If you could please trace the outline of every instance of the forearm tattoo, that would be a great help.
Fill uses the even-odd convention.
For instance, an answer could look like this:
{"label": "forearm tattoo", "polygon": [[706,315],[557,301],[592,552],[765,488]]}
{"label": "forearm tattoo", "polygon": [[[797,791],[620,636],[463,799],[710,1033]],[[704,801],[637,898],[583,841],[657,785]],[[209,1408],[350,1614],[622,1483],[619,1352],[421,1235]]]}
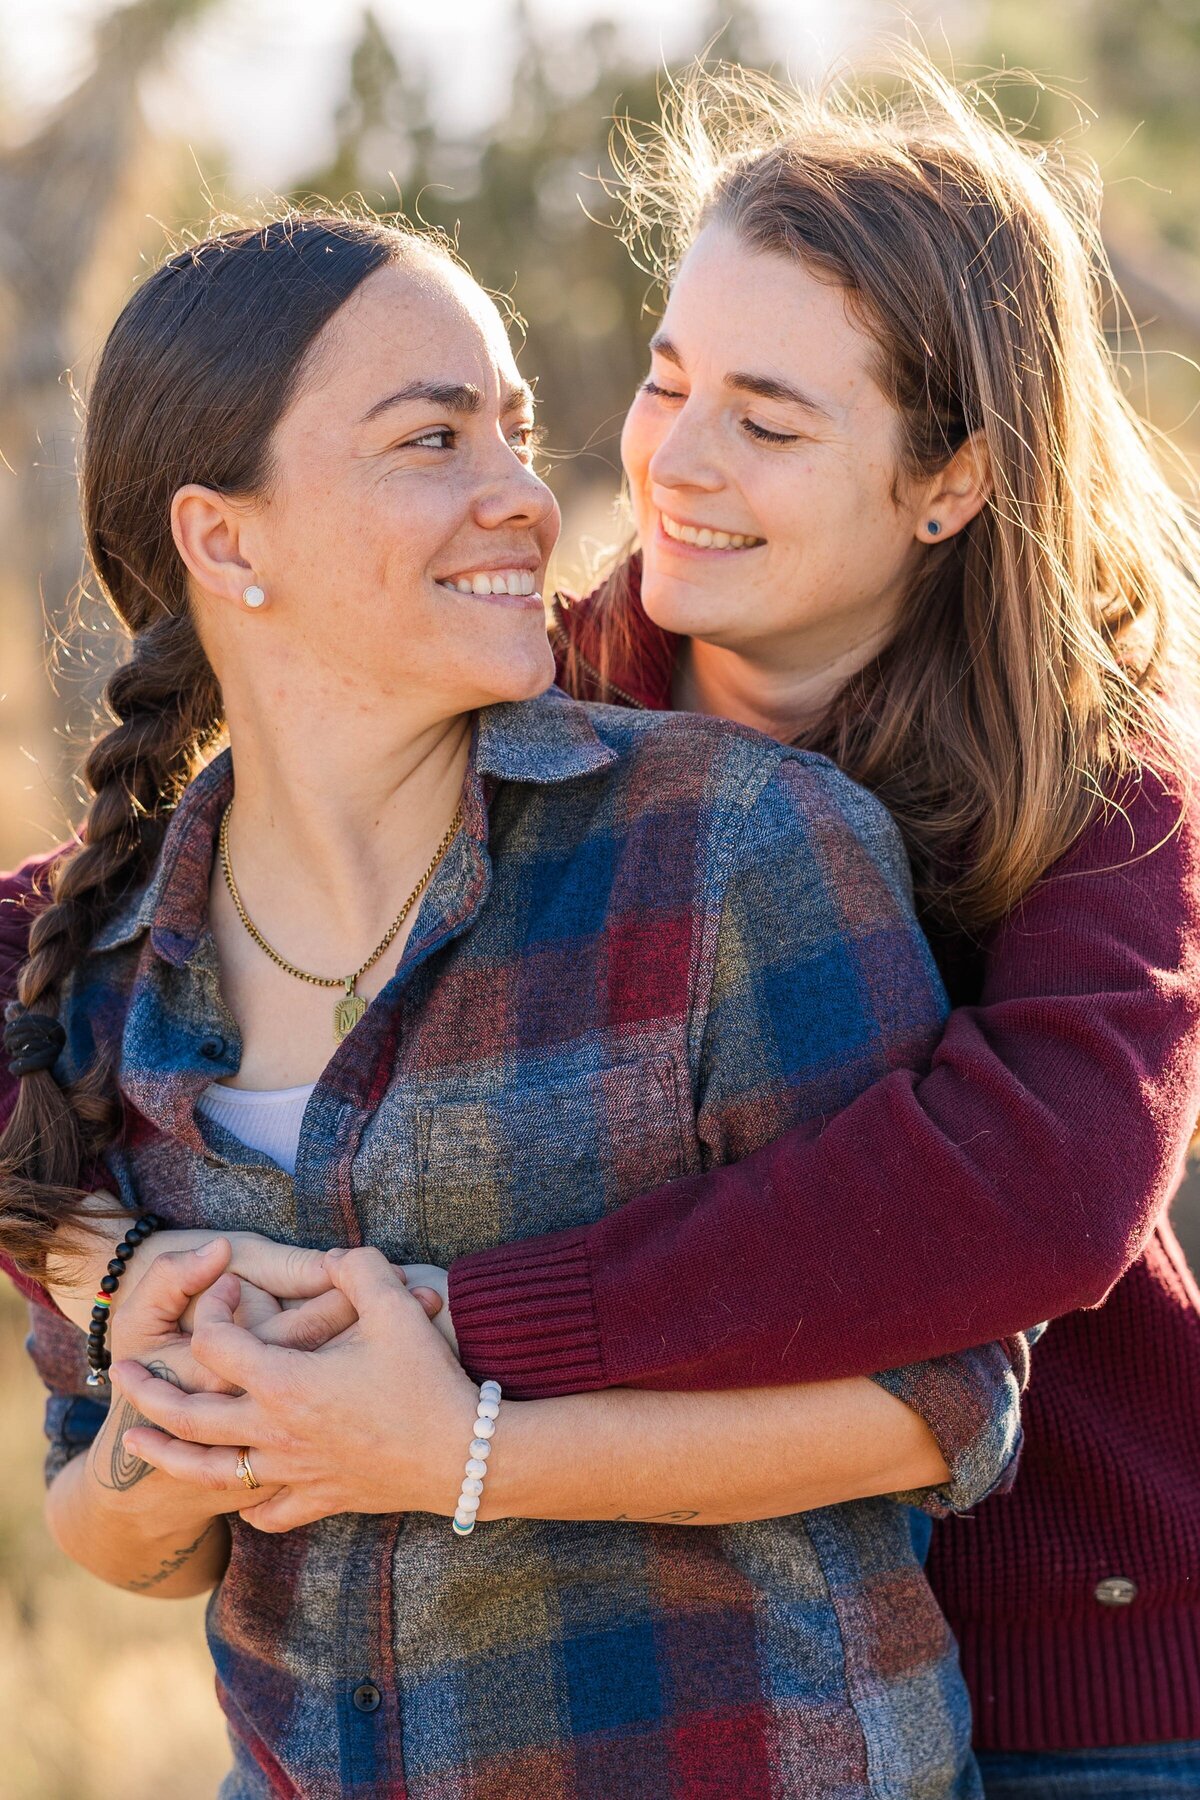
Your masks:
{"label": "forearm tattoo", "polygon": [[148,1576],[127,1581],[123,1584],[129,1591],[140,1592],[149,1590],[165,1581],[183,1567],[195,1554],[221,1520],[214,1518],[207,1523],[200,1534],[192,1543],[177,1550],[161,1561],[158,1570]]}
{"label": "forearm tattoo", "polygon": [[[100,1484],[114,1491],[121,1492],[129,1490],[153,1471],[153,1466],[132,1453],[125,1445],[125,1436],[128,1430],[141,1425],[159,1430],[123,1395],[110,1419],[112,1435],[106,1447],[104,1433],[97,1439],[93,1466],[96,1477]],[[171,1383],[182,1391],[187,1391],[176,1373],[159,1360],[145,1365],[150,1373]]]}
{"label": "forearm tattoo", "polygon": [[664,1524],[684,1524],[692,1522],[700,1516],[699,1509],[671,1511],[657,1515],[631,1515],[617,1514],[614,1522],[634,1522]]}

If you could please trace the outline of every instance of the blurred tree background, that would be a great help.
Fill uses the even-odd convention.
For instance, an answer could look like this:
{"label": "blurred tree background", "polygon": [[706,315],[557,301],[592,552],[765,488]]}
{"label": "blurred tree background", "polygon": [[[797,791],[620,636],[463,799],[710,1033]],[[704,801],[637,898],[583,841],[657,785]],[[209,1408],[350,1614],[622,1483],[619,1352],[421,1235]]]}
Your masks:
{"label": "blurred tree background", "polygon": [[[145,105],[151,83],[187,82],[195,33],[216,23],[232,37],[252,0],[134,0],[97,14],[90,61],[70,91],[34,116],[15,103],[0,72],[0,595],[0,867],[63,838],[79,814],[73,778],[99,689],[122,646],[103,609],[78,593],[82,562],[73,478],[79,395],[102,334],[140,272],[163,254],[164,230],[205,224],[213,196],[236,212],[250,203],[231,182],[221,141],[191,147]],[[578,583],[594,550],[617,542],[618,438],[622,412],[641,373],[654,295],[604,221],[612,212],[601,186],[612,114],[654,118],[660,66],[621,24],[586,5],[535,13],[530,0],[494,0],[490,42],[512,77],[497,113],[465,124],[432,100],[428,25],[417,49],[400,4],[380,3],[357,18],[330,117],[314,124],[312,162],[287,174],[287,199],[353,197],[381,211],[403,210],[451,234],[483,284],[508,298],[527,325],[521,365],[537,382],[550,470],[566,519],[560,578]],[[910,5],[933,53],[964,77],[992,68],[1033,71],[1047,86],[1014,76],[999,89],[1002,109],[1037,138],[1066,133],[1105,174],[1105,240],[1141,336],[1125,327],[1118,337],[1131,396],[1189,454],[1200,452],[1200,159],[1196,158],[1195,99],[1200,90],[1200,9],[1190,0],[956,0],[941,7]],[[38,1516],[38,1389],[20,1351],[20,1312],[6,1286],[0,1297],[0,1401],[11,1470],[0,1500],[0,1686],[11,1721],[0,1788],[11,1800],[93,1800],[119,1779],[124,1800],[211,1796],[226,1763],[196,1603],[157,1604],[104,1590],[52,1552]],[[770,68],[782,54],[778,5],[696,0],[689,49]],[[1188,1191],[1176,1217],[1195,1263],[1200,1257],[1200,1202]],[[891,7],[862,0],[855,13],[864,35],[898,24]],[[128,1731],[128,1693],[153,1694],[159,1723]],[[26,15],[0,10],[0,55]],[[271,102],[273,69],[261,68],[263,103]]]}
{"label": "blurred tree background", "polygon": [[[70,781],[104,675],[121,647],[104,610],[86,601],[74,618],[81,554],[75,514],[74,459],[78,396],[103,331],[140,269],[161,255],[166,228],[206,223],[213,195],[237,212],[247,197],[230,191],[222,143],[191,147],[146,123],[144,83],[166,66],[186,76],[187,48],[198,26],[234,18],[231,0],[133,0],[98,18],[91,69],[31,130],[21,116],[0,117],[0,519],[7,554],[0,569],[0,623],[5,651],[0,729],[0,864],[64,834],[76,812]],[[655,293],[606,225],[614,210],[602,187],[612,114],[655,117],[658,68],[614,20],[564,8],[550,26],[529,0],[496,0],[494,30],[512,75],[497,114],[475,124],[451,120],[431,101],[428,37],[414,50],[400,5],[362,11],[346,59],[320,159],[289,176],[283,199],[350,198],[381,211],[400,209],[452,235],[483,284],[509,299],[528,327],[522,365],[535,376],[553,480],[567,521],[559,574],[580,580],[589,550],[616,540],[617,439],[623,410],[641,372]],[[1200,380],[1190,358],[1200,357],[1200,167],[1194,154],[1192,112],[1200,69],[1200,12],[1187,0],[1149,0],[1134,13],[1122,0],[1063,0],[1052,10],[1032,0],[959,0],[951,22],[917,12],[932,50],[964,76],[986,67],[1033,70],[1049,87],[1015,76],[1000,88],[1000,105],[1034,137],[1065,133],[1105,171],[1107,245],[1145,342],[1122,334],[1129,389],[1157,424],[1193,450]],[[761,67],[776,62],[771,13],[746,0],[696,0],[692,47]],[[895,26],[887,6],[864,5],[863,25]],[[49,645],[58,664],[53,688],[40,672]]]}

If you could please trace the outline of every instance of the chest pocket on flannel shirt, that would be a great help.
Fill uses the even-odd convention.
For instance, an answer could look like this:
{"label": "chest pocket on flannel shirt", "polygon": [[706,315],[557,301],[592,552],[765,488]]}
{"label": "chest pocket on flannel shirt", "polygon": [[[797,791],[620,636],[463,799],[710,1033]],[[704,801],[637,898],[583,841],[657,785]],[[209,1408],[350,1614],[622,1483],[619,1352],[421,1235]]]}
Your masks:
{"label": "chest pocket on flannel shirt", "polygon": [[700,1167],[688,1077],[673,1057],[666,1053],[539,1081],[529,1080],[489,1092],[450,1088],[418,1109],[417,1129],[424,1259],[444,1265],[475,1250],[598,1219],[638,1193]]}

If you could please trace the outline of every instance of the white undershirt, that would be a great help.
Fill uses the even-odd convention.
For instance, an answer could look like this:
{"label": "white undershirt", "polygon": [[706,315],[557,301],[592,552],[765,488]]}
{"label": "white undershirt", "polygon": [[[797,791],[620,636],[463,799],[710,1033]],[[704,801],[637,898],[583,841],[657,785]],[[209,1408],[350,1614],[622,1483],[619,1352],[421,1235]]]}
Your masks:
{"label": "white undershirt", "polygon": [[274,1090],[246,1090],[213,1083],[203,1091],[197,1104],[199,1111],[224,1127],[248,1147],[264,1154],[294,1176],[302,1118],[315,1083]]}

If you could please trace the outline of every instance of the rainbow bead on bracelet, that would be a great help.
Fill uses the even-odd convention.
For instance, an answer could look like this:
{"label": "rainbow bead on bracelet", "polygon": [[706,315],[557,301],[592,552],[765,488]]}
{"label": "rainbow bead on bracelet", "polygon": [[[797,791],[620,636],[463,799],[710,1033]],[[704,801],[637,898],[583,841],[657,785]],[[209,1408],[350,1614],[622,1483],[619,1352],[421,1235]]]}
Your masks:
{"label": "rainbow bead on bracelet", "polygon": [[481,1384],[479,1400],[464,1478],[452,1523],[454,1533],[465,1537],[473,1532],[481,1502],[485,1477],[500,1407],[502,1390],[499,1383],[489,1380]]}
{"label": "rainbow bead on bracelet", "polygon": [[106,1336],[113,1295],[129,1260],[140,1243],[165,1223],[154,1213],[148,1213],[136,1222],[117,1246],[94,1300],[87,1345],[89,1372],[86,1382],[87,1387],[103,1387],[108,1385],[107,1371],[111,1364],[112,1358],[106,1347]]}

